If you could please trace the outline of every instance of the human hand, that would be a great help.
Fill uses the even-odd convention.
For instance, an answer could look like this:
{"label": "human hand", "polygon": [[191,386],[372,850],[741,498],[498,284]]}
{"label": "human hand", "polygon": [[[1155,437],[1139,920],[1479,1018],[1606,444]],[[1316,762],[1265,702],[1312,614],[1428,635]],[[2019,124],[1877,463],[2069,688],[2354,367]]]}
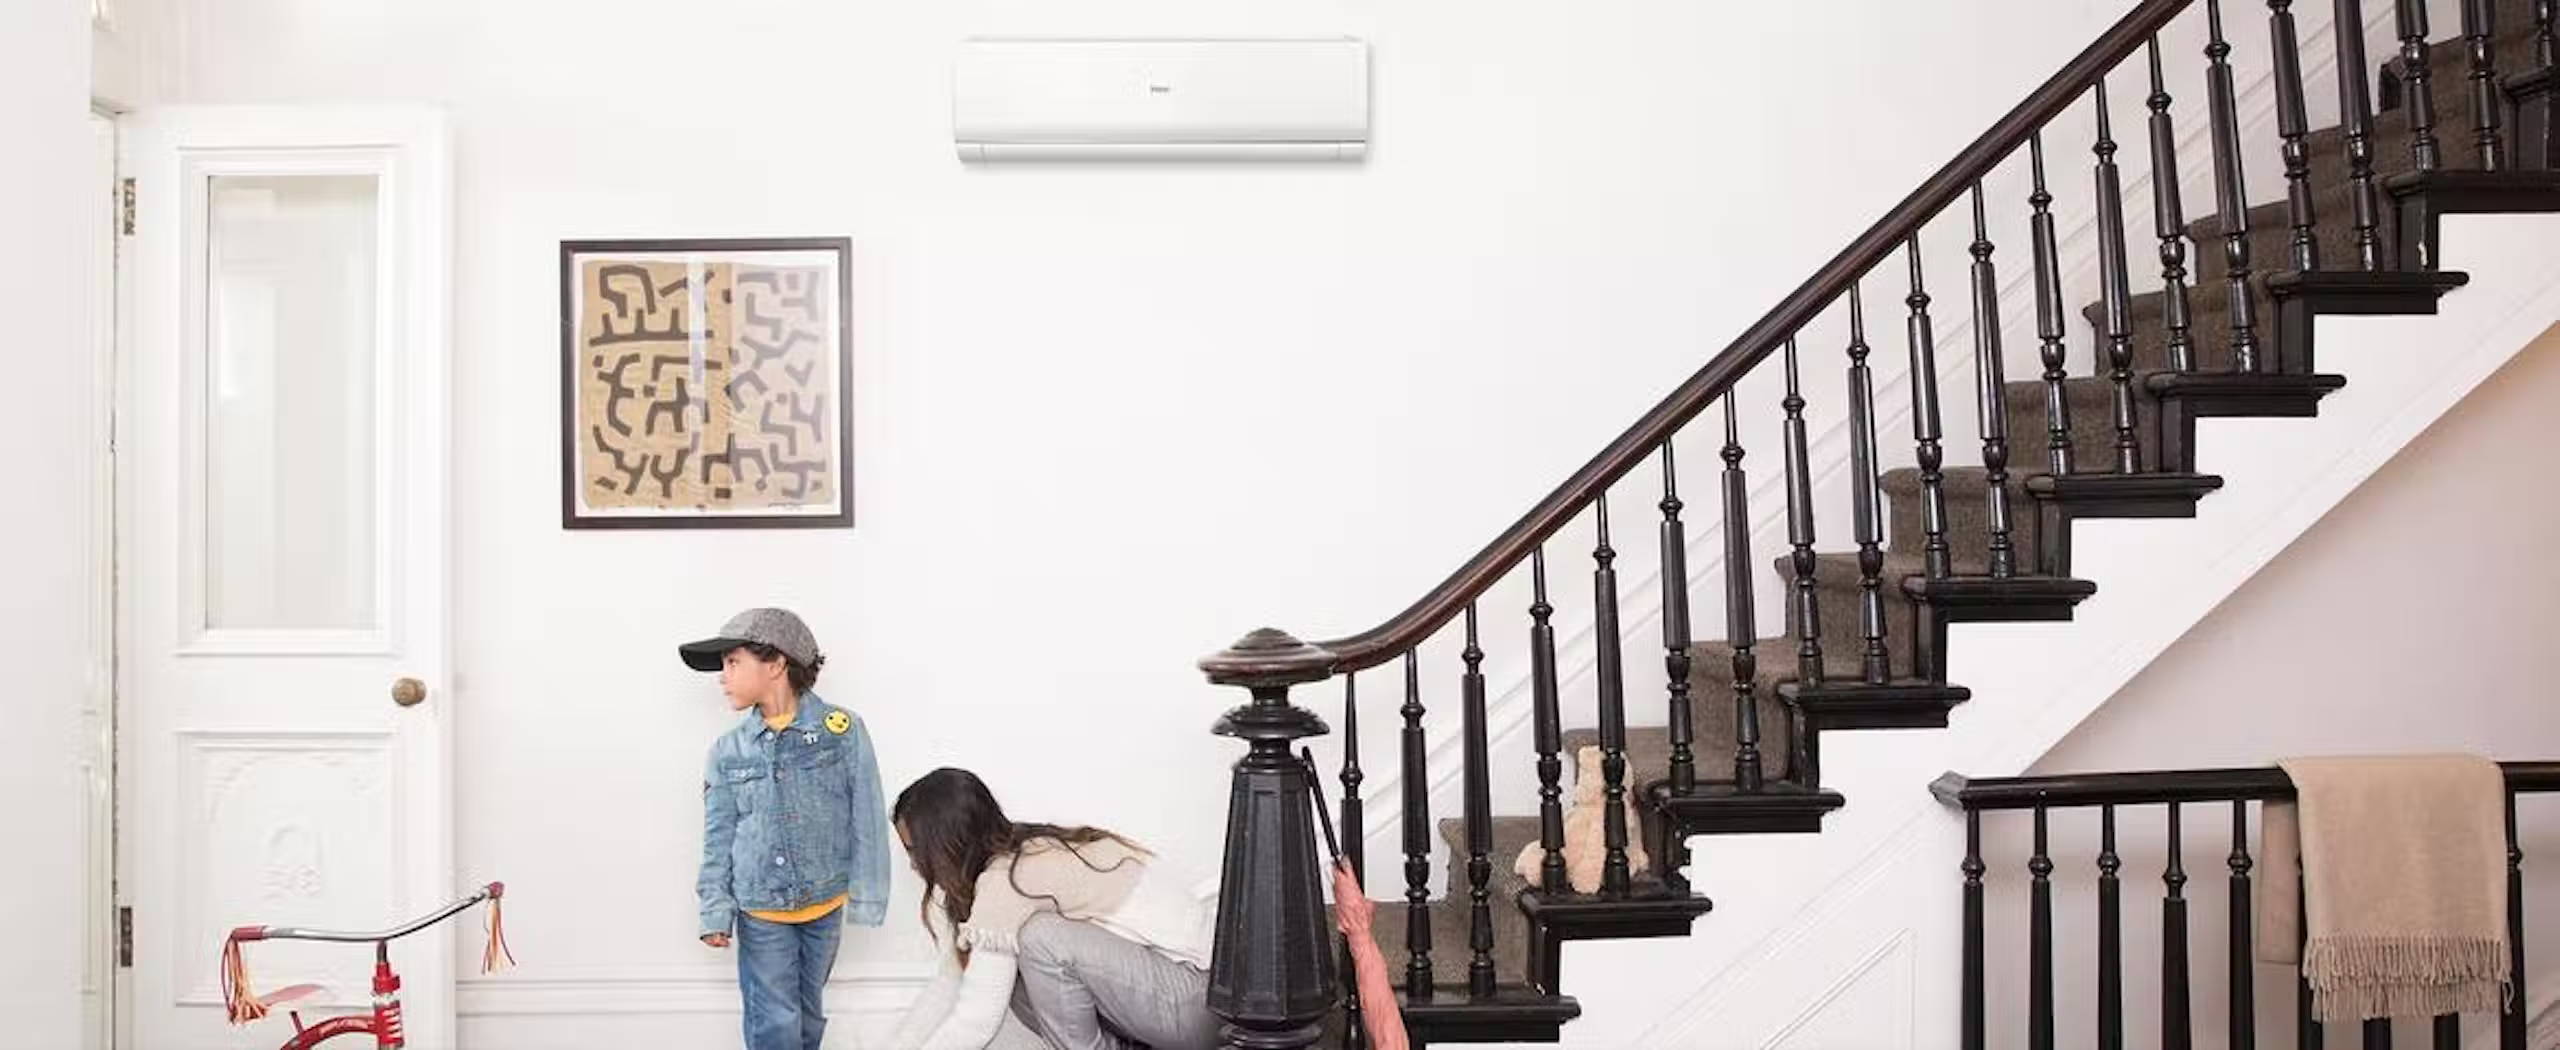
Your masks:
{"label": "human hand", "polygon": [[1347,860],[1336,864],[1334,876],[1335,911],[1338,929],[1347,936],[1359,937],[1367,935],[1372,925],[1374,905],[1367,897]]}
{"label": "human hand", "polygon": [[717,949],[724,949],[730,946],[731,934],[724,932],[716,933],[708,933],[701,935],[701,941],[708,946]]}

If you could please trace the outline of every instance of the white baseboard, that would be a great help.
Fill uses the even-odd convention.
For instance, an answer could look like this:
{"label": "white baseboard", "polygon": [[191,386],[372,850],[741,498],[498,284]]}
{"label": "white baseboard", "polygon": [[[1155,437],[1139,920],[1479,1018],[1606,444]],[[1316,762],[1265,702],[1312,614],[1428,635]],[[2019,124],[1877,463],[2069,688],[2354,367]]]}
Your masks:
{"label": "white baseboard", "polygon": [[[457,1013],[464,1017],[537,1016],[546,1015],[608,1017],[678,1014],[736,1014],[740,1004],[736,977],[709,969],[671,969],[608,971],[581,974],[518,976],[504,973],[458,981]],[[829,981],[825,998],[831,1012],[850,1014],[902,1010],[930,979],[930,973],[919,967],[870,967],[839,974]]]}

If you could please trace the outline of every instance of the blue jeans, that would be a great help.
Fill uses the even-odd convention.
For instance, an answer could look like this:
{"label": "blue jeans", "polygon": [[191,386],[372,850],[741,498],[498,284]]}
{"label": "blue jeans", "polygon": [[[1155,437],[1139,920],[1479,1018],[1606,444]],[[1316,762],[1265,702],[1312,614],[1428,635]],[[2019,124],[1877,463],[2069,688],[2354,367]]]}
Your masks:
{"label": "blue jeans", "polygon": [[742,913],[737,916],[736,946],[743,1003],[743,1027],[746,1050],[819,1050],[827,1023],[823,1007],[823,992],[839,948],[844,920],[840,911],[806,923],[775,923]]}

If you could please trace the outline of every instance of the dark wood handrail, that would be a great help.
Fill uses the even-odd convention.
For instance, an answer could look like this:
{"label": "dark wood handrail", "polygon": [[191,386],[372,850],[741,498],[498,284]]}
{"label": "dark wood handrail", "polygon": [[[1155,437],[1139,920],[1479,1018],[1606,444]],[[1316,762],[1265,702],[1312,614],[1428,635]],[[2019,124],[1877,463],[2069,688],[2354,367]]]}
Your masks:
{"label": "dark wood handrail", "polygon": [[[2192,0],[2145,0],[1960,152],[1811,277],[1506,530],[1414,604],[1374,629],[1300,649],[1278,660],[1264,653],[1253,662],[1266,674],[1304,680],[1373,667],[1422,642],[1574,518],[1584,506],[1637,465],[1851,287],[1860,278],[1965,192],[2169,21],[2192,4]],[[1204,669],[1227,666],[1214,656],[1203,661]]]}
{"label": "dark wood handrail", "polygon": [[[1942,802],[1971,811],[2275,799],[2293,798],[2295,788],[2280,767],[2070,774],[2006,778],[1968,778],[1950,771],[1932,784],[1931,790]],[[2501,762],[2510,789],[2519,792],[2560,792],[2560,761]]]}

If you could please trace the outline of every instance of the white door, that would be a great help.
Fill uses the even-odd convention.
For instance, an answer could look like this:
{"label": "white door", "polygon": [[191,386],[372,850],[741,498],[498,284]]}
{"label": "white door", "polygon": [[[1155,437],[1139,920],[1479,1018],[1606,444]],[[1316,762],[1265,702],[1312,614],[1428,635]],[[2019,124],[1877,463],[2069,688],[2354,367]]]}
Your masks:
{"label": "white door", "polygon": [[[234,1032],[223,1013],[218,955],[225,930],[256,923],[366,930],[391,926],[453,896],[449,786],[446,468],[448,157],[442,119],[427,110],[207,107],[137,112],[125,122],[123,172],[135,180],[135,229],[127,240],[119,449],[121,893],[133,916],[133,960],[125,1009],[131,1046],[152,1049],[279,1045],[290,1028],[280,1016]],[[328,993],[303,1010],[369,1009],[371,954],[361,947],[266,942],[246,952],[254,989],[318,982]],[[412,1047],[452,1046],[455,943],[450,926],[394,945]],[[416,683],[414,706],[394,702],[402,680]]]}

